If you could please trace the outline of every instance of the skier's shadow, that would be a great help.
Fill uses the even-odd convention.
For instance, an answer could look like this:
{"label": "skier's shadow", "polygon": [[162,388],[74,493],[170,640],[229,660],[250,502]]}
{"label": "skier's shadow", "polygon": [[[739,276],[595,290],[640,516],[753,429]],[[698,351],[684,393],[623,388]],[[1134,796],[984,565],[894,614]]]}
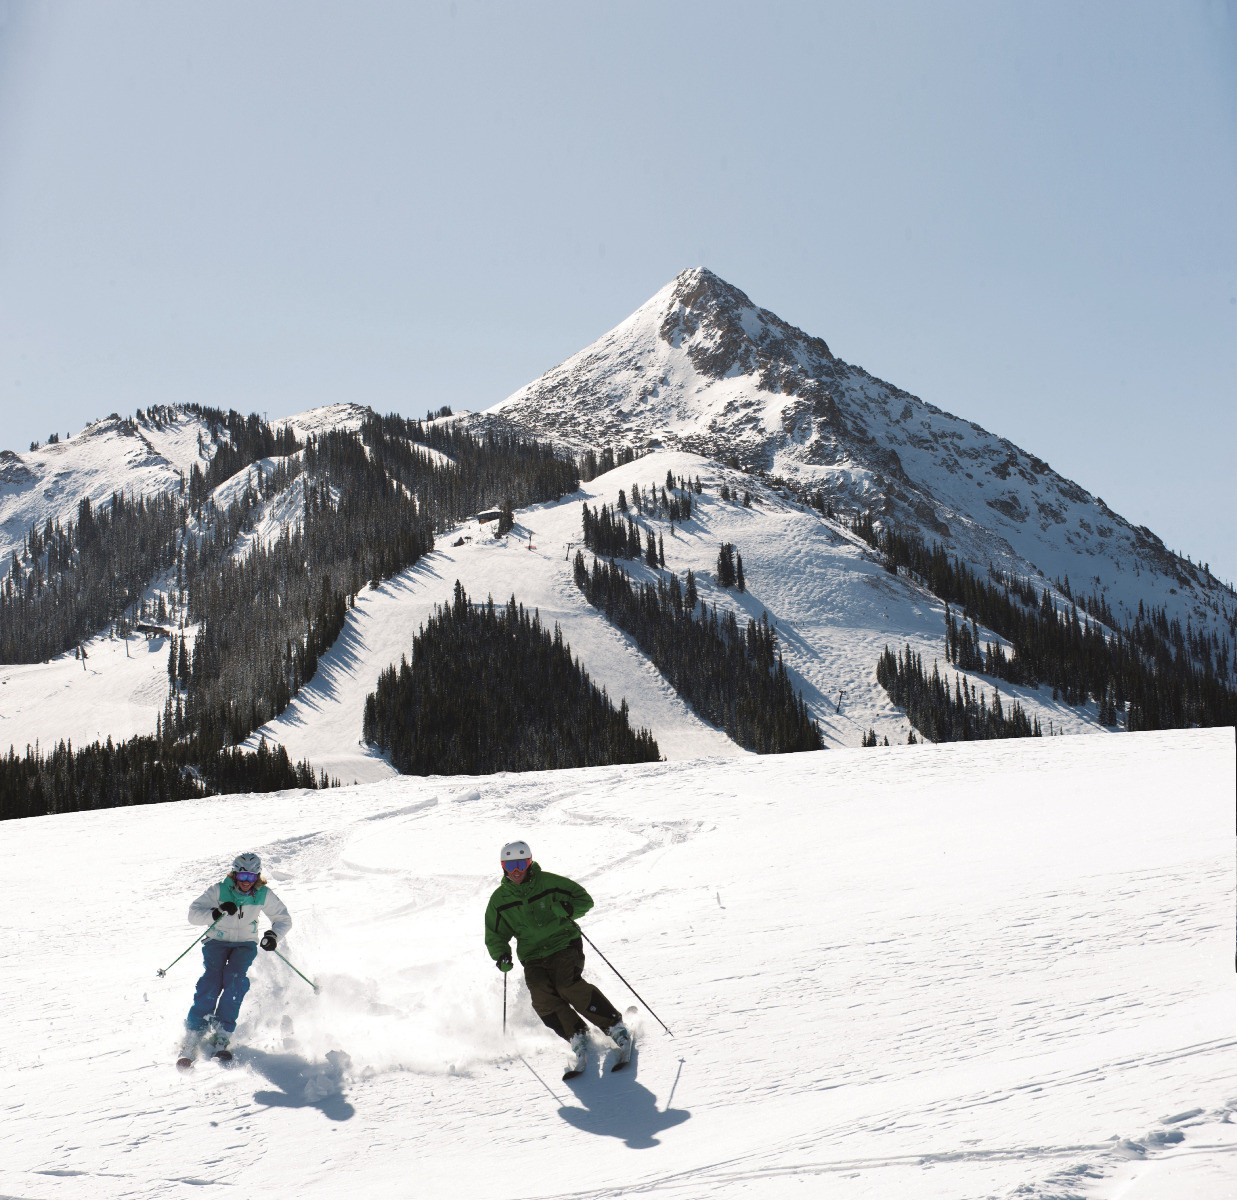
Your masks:
{"label": "skier's shadow", "polygon": [[355,1108],[347,1101],[344,1091],[344,1074],[350,1065],[348,1056],[339,1051],[329,1051],[324,1062],[312,1062],[293,1053],[269,1053],[250,1048],[236,1048],[235,1061],[250,1067],[280,1091],[257,1091],[254,1096],[255,1103],[268,1107],[301,1108],[317,1108],[331,1121],[345,1121],[355,1115]]}
{"label": "skier's shadow", "polygon": [[585,1107],[562,1106],[558,1114],[570,1124],[584,1132],[622,1139],[630,1149],[643,1149],[659,1145],[658,1134],[689,1119],[691,1112],[681,1109],[658,1110],[656,1096],[636,1080],[637,1051],[630,1066],[622,1072],[611,1075],[603,1068],[601,1073],[587,1072],[566,1084]]}

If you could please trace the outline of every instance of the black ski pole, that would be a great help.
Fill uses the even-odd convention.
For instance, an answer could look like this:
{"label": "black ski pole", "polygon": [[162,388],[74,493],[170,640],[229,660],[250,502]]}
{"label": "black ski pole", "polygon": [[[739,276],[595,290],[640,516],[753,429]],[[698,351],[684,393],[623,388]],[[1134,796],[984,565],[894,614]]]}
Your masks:
{"label": "black ski pole", "polygon": [[674,1037],[673,1033],[657,1015],[632,986],[581,929],[581,935],[589,945],[606,963],[615,974],[654,1017],[670,1036]]}
{"label": "black ski pole", "polygon": [[503,1032],[505,1037],[507,1023],[507,972],[503,972]]}

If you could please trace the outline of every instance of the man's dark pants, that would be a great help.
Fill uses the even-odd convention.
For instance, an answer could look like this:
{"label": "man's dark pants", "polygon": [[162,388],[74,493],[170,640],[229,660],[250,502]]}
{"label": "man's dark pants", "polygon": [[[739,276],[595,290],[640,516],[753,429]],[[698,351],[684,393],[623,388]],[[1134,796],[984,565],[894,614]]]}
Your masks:
{"label": "man's dark pants", "polygon": [[542,959],[524,963],[524,972],[534,1009],[545,1025],[567,1041],[586,1029],[581,1015],[604,1032],[621,1020],[621,1015],[599,989],[581,978],[585,960],[581,940],[577,938],[563,949]]}

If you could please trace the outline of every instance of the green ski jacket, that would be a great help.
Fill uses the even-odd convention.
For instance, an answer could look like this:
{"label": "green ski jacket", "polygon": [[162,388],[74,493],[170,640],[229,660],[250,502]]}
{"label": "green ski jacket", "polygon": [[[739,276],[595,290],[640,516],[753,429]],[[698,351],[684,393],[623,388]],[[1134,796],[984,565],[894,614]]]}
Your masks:
{"label": "green ski jacket", "polygon": [[[495,961],[510,951],[510,939],[515,936],[517,957],[523,963],[542,959],[563,949],[581,936],[575,920],[589,911],[595,903],[583,887],[567,878],[544,872],[534,860],[523,883],[517,885],[505,877],[490,897],[485,916],[485,941],[488,952]],[[555,910],[555,904],[571,906],[572,916],[568,917]]]}

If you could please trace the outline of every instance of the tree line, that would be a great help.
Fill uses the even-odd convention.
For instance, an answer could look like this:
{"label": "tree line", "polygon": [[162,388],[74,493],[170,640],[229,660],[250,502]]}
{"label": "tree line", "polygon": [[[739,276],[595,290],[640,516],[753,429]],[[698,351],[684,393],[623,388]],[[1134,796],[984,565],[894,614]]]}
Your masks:
{"label": "tree line", "polygon": [[659,761],[659,748],[648,729],[632,730],[625,698],[618,710],[572,655],[556,623],[552,633],[512,597],[504,607],[474,605],[457,580],[451,605],[439,607],[413,640],[410,657],[384,671],[364,704],[364,739],[379,748],[402,774],[481,774]]}
{"label": "tree line", "polygon": [[766,613],[759,622],[750,619],[743,633],[732,611],[720,616],[715,606],[697,605],[694,580],[689,571],[686,589],[673,573],[635,587],[623,567],[594,558],[590,570],[579,550],[574,561],[574,581],[589,601],[613,623],[632,636],[674,688],[698,714],[746,748],[761,754],[823,749],[823,738],[804,701],[791,684]]}
{"label": "tree line", "polygon": [[307,760],[293,766],[283,745],[270,749],[263,739],[255,752],[231,749],[204,756],[185,743],[168,748],[157,737],[139,736],[119,743],[97,742],[76,750],[62,739],[49,754],[30,746],[20,758],[12,748],[0,760],[0,820],[195,798],[215,793],[264,792],[300,787],[309,789],[330,786],[325,774],[317,778]]}
{"label": "tree line", "polygon": [[42,530],[33,526],[24,539],[22,554],[13,550],[0,593],[0,663],[42,662],[71,648],[126,613],[137,602],[151,577],[175,563],[177,535],[185,520],[185,508],[175,495],[163,494],[135,498],[114,492],[108,505],[96,508],[86,496],[79,501],[76,522],[46,521]]}
{"label": "tree line", "polygon": [[[925,674],[922,656],[913,652],[908,645],[901,654],[895,654],[886,646],[877,667],[877,680],[886,690],[894,704],[905,712],[911,724],[925,737],[934,742],[1041,736],[1038,718],[1030,719],[1016,700],[1006,709],[999,692],[994,687],[990,706],[986,696],[964,677],[955,676],[953,691],[934,662],[931,676]],[[875,736],[872,732],[864,745],[875,745]]]}
{"label": "tree line", "polygon": [[[1205,639],[1166,615],[1162,609],[1148,612],[1141,602],[1135,622],[1120,627],[1101,596],[1059,607],[1047,589],[1038,590],[1031,582],[1007,577],[981,578],[935,542],[930,547],[916,535],[876,529],[867,514],[853,522],[851,528],[881,553],[888,571],[906,570],[948,604],[957,604],[972,621],[970,629],[947,614],[946,658],[964,670],[977,670],[1012,683],[1033,687],[1050,684],[1056,697],[1076,706],[1095,700],[1106,722],[1116,726],[1122,713],[1126,730],[1141,730],[1237,724],[1237,693],[1230,683],[1230,651],[1214,635]],[[1011,657],[999,642],[979,647],[978,623],[985,626],[1014,647]],[[1104,624],[1092,612],[1105,614]]]}
{"label": "tree line", "polygon": [[[358,436],[378,465],[393,480],[405,486],[430,515],[436,532],[444,532],[479,511],[506,503],[514,509],[556,499],[577,490],[580,480],[578,465],[571,459],[562,457],[551,443],[522,438],[490,428],[475,435],[457,423],[426,423],[396,415],[373,415],[367,419]],[[446,464],[425,454],[422,446],[452,459]]]}
{"label": "tree line", "polygon": [[[292,449],[289,432],[234,413],[221,415],[216,433],[230,448],[229,466],[251,471],[245,487],[225,509],[202,490],[215,479],[210,468],[178,494],[134,500],[118,494],[105,512],[79,510],[79,521],[66,531],[34,532],[0,594],[0,647],[36,660],[61,652],[109,624],[120,633],[146,608],[140,594],[159,570],[168,573],[170,589],[158,599],[159,612],[176,628],[168,650],[170,691],[154,737],[126,742],[126,762],[147,758],[156,784],[155,761],[198,764],[200,779],[242,784],[249,769],[257,780],[264,770],[232,748],[285,709],[335,641],[362,586],[376,587],[432,550],[435,532],[500,499],[508,506],[555,499],[579,486],[576,466],[545,444],[492,433],[477,437],[451,425],[426,425],[397,416],[373,417],[357,432],[335,430],[307,439],[296,458],[264,472],[258,462]],[[299,485],[301,521],[238,553],[238,538],[252,531],[263,500]],[[132,774],[116,746],[93,748],[91,762],[115,757],[119,773]],[[219,755],[232,753],[232,774],[224,776]],[[142,793],[148,781],[138,770],[131,794]],[[103,793],[86,786],[83,807]],[[153,789],[173,799],[174,783]],[[32,760],[22,771],[47,774]]]}

